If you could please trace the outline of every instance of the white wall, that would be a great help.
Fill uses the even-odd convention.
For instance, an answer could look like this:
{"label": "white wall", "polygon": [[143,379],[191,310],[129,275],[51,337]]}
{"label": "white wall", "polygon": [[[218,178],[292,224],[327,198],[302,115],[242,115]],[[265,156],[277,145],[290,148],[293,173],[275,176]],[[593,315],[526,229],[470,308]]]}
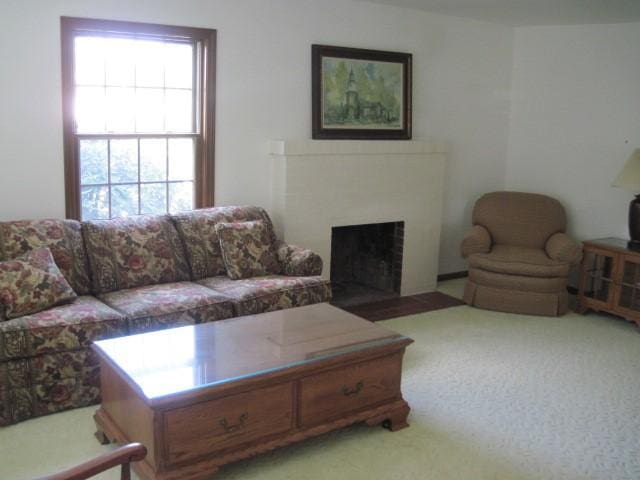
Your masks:
{"label": "white wall", "polygon": [[640,23],[631,24],[519,28],[515,30],[512,110],[511,114],[509,151],[506,186],[510,189],[546,193],[561,199],[568,212],[570,232],[580,239],[614,236],[627,237],[627,206],[633,195],[610,185],[633,150],[640,147]]}
{"label": "white wall", "polygon": [[139,21],[216,28],[218,32],[216,200],[217,204],[252,203],[270,206],[269,158],[267,147],[268,139],[308,139],[311,131],[310,80],[310,44],[316,43],[411,52],[414,56],[413,129],[415,140],[443,140],[449,142],[451,154],[447,165],[440,273],[465,269],[457,253],[459,240],[470,219],[470,205],[481,192],[503,187],[508,135],[508,96],[512,63],[513,29],[417,11],[345,0],[140,0],[133,2],[126,0],[2,0],[0,8],[0,220],[64,215],[61,108],[59,15]]}

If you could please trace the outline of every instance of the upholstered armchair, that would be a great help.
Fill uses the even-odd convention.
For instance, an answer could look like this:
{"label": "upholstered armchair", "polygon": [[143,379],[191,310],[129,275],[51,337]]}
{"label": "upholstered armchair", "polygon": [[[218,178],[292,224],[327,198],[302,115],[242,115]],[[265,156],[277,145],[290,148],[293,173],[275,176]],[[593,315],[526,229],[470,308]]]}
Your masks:
{"label": "upholstered armchair", "polygon": [[464,294],[464,300],[467,304],[481,308],[516,313],[556,316],[566,314],[568,307],[567,280],[571,267],[580,262],[582,254],[581,247],[566,234],[566,215],[563,206],[556,200],[545,195],[514,192],[494,192],[483,195],[475,204],[472,216],[472,227],[465,236],[461,245],[461,254],[469,263],[469,275]]}

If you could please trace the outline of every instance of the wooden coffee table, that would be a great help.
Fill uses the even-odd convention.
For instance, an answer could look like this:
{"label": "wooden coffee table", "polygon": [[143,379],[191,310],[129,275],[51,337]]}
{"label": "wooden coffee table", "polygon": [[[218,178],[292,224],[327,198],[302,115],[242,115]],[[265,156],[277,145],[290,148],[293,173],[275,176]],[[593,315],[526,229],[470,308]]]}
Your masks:
{"label": "wooden coffee table", "polygon": [[209,478],[222,465],[355,423],[382,424],[393,431],[406,427],[409,407],[402,397],[400,386],[403,353],[412,340],[327,304],[308,306],[96,342],[94,346],[101,359],[102,404],[95,416],[98,439],[103,442],[142,442],[148,449],[148,457],[134,466],[142,478],[164,480],[192,480]]}

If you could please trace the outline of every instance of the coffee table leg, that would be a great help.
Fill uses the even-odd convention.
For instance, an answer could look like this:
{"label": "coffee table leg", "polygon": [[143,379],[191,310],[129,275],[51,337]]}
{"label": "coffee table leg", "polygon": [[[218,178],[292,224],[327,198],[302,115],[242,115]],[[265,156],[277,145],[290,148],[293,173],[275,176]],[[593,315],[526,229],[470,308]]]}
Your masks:
{"label": "coffee table leg", "polygon": [[390,416],[390,418],[386,420],[382,423],[382,426],[393,432],[400,430],[409,426],[407,419],[409,413],[407,408],[407,411],[403,412],[399,411]]}
{"label": "coffee table leg", "polygon": [[100,444],[105,445],[110,444],[111,442],[101,430],[96,430],[95,435],[94,433],[95,436],[98,440]]}
{"label": "coffee table leg", "polygon": [[370,426],[381,425],[385,428],[393,432],[400,430],[409,426],[407,419],[410,409],[405,401],[405,405],[378,416],[366,420],[366,424]]}
{"label": "coffee table leg", "polygon": [[96,437],[100,444],[105,445],[110,444],[111,440],[107,437],[106,433],[105,433],[97,414],[93,414],[95,415],[93,416],[96,427],[95,437]]}

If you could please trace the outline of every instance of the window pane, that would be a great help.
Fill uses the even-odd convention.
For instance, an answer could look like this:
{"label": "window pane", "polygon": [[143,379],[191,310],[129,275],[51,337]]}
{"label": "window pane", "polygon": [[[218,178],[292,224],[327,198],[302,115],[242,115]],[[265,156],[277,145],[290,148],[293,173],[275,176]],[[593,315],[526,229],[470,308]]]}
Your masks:
{"label": "window pane", "polygon": [[147,87],[164,87],[164,42],[139,40],[136,46],[136,85]]}
{"label": "window pane", "polygon": [[108,183],[108,144],[107,140],[80,140],[80,158],[81,184],[104,184]]}
{"label": "window pane", "polygon": [[[69,46],[72,50],[63,49],[63,96],[65,137],[75,148],[65,149],[65,162],[72,167],[71,174],[66,180],[75,182],[70,189],[69,199],[80,198],[79,205],[67,205],[73,216],[89,219],[112,218],[125,215],[153,214],[194,209],[196,189],[200,195],[198,172],[200,145],[207,149],[209,138],[196,131],[200,122],[213,124],[213,113],[207,109],[212,102],[202,105],[206,87],[215,83],[215,77],[209,78],[210,65],[215,66],[215,42],[197,39],[193,29],[173,26],[153,25],[153,35],[144,24],[74,18],[74,22],[62,22],[63,45]],[[213,166],[212,157],[205,160],[207,171]],[[203,190],[203,197],[210,198],[210,185]],[[213,99],[215,91],[206,91]],[[215,29],[209,33],[214,40]]]}
{"label": "window pane", "polygon": [[110,140],[110,150],[111,183],[138,182],[138,163],[137,140],[133,139],[128,139],[124,140]]}
{"label": "window pane", "polygon": [[193,140],[189,138],[185,139],[182,138],[178,139],[169,139],[169,165],[168,180],[193,180],[194,176],[194,153]]}
{"label": "window pane", "polygon": [[75,81],[76,85],[104,85],[105,80],[104,55],[104,39],[95,37],[76,37],[74,46],[75,60]]}
{"label": "window pane", "polygon": [[141,214],[161,214],[167,212],[167,202],[166,204],[167,187],[167,183],[156,183],[152,184],[143,184],[140,186],[141,198]]}
{"label": "window pane", "polygon": [[135,82],[135,40],[114,38],[110,38],[105,42],[106,70],[106,84],[112,86],[134,86]]}
{"label": "window pane", "polygon": [[138,214],[138,185],[118,185],[116,186],[112,186],[111,191],[111,213],[112,217],[125,217]]}
{"label": "window pane", "polygon": [[140,139],[140,179],[142,182],[155,181],[166,181],[167,177],[167,158],[166,145],[167,143],[165,139]]}
{"label": "window pane", "polygon": [[169,210],[171,213],[193,209],[193,182],[181,182],[177,183],[169,183]]}
{"label": "window pane", "polygon": [[167,43],[165,50],[165,86],[176,88],[192,88],[193,58],[193,46],[189,44],[183,44]]}
{"label": "window pane", "polygon": [[106,89],[107,115],[107,131],[112,132],[124,133],[133,132],[135,127],[135,92],[134,88],[108,87]]}
{"label": "window pane", "polygon": [[105,186],[103,187],[81,187],[82,220],[103,219],[109,219],[109,188]]}
{"label": "window pane", "polygon": [[105,92],[103,87],[77,87],[75,99],[75,112],[76,128],[78,133],[97,132],[104,132],[106,123],[105,114]]}
{"label": "window pane", "polygon": [[165,93],[166,116],[165,121],[165,130],[171,132],[192,132],[192,90],[187,90],[167,89]]}
{"label": "window pane", "polygon": [[164,132],[164,90],[152,88],[138,88],[136,91],[136,130],[139,132]]}

